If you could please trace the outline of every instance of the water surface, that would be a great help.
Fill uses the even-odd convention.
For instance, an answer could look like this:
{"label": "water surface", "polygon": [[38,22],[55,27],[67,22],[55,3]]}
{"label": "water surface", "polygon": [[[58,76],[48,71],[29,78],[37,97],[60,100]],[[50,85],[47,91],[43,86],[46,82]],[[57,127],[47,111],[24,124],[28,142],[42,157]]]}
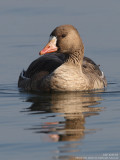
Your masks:
{"label": "water surface", "polygon": [[[69,160],[76,159],[96,159],[101,157],[105,158],[120,159],[119,151],[120,153],[120,115],[120,66],[119,62],[120,58],[120,34],[119,30],[120,26],[120,22],[119,18],[120,12],[119,8],[120,6],[120,1],[105,0],[97,1],[93,0],[89,1],[72,1],[62,0],[58,2],[54,0],[50,1],[34,1],[30,0],[20,1],[13,0],[0,1],[0,69],[0,152],[0,159],[6,160],[10,159],[15,160],[27,159],[31,160],[44,159],[48,160],[57,159]],[[108,87],[104,90],[87,93],[76,92],[64,93],[35,93],[25,92],[18,89],[17,84],[18,77],[23,68],[26,68],[34,59],[39,57],[38,53],[44,46],[49,39],[49,35],[54,28],[62,24],[73,24],[79,31],[84,43],[85,49],[85,55],[93,59],[97,64],[101,64],[101,68],[104,72],[108,81]]]}

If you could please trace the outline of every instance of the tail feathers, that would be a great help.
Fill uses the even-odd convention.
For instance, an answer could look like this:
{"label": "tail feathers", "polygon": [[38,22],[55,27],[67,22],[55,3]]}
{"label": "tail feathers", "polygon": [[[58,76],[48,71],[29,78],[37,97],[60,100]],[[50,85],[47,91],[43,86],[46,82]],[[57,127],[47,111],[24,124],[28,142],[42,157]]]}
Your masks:
{"label": "tail feathers", "polygon": [[28,80],[31,79],[25,76],[25,71],[23,70],[20,75],[20,78],[24,80]]}
{"label": "tail feathers", "polygon": [[18,83],[18,87],[22,88],[26,88],[26,89],[30,88],[30,78],[26,77],[25,75],[25,71],[23,70],[20,75],[19,78]]}

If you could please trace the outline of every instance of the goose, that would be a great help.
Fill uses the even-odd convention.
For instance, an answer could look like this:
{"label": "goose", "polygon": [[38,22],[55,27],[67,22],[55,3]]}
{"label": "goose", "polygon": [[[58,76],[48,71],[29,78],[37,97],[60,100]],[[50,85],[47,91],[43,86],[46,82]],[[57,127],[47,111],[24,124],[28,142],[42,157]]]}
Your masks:
{"label": "goose", "polygon": [[90,58],[84,57],[84,46],[81,38],[79,33],[75,27],[71,25],[62,25],[55,28],[50,35],[50,39],[48,43],[40,52],[41,56],[32,62],[26,71],[23,70],[20,74],[18,81],[18,87],[28,91],[87,91],[91,90],[102,89],[107,86],[107,82],[106,78],[104,74],[100,69],[98,65],[92,60]]}

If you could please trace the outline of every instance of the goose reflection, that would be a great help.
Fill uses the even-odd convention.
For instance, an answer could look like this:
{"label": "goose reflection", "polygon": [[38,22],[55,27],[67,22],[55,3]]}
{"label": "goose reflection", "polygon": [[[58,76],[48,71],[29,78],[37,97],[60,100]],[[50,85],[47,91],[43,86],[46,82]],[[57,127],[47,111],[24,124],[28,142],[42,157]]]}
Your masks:
{"label": "goose reflection", "polygon": [[[84,138],[84,135],[95,131],[95,129],[89,129],[85,128],[85,121],[86,117],[95,116],[93,115],[98,115],[102,108],[97,105],[100,104],[100,103],[102,99],[98,93],[86,93],[73,92],[69,93],[58,93],[44,94],[29,98],[28,98],[27,102],[32,102],[32,104],[28,109],[28,111],[32,114],[42,114],[42,118],[44,118],[46,122],[43,123],[37,126],[33,126],[31,129],[35,131],[37,133],[47,133],[52,141],[76,141],[81,139]],[[52,114],[47,114],[47,113],[51,113]],[[52,123],[51,121],[52,118]]]}

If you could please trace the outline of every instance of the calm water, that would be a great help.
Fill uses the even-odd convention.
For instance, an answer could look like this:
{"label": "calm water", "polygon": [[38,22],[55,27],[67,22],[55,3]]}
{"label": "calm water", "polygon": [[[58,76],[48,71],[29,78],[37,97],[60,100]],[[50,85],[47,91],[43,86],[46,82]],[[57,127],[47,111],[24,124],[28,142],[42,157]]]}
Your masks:
{"label": "calm water", "polygon": [[[19,1],[13,0],[1,0],[0,3],[0,82],[0,159],[3,160],[29,160],[33,160],[43,159],[47,160],[58,159],[66,160],[97,159],[120,159],[120,68],[120,30],[120,1],[104,0],[99,1],[91,0],[81,1],[63,0],[59,1],[51,0],[52,1],[24,0]],[[73,24],[78,30],[83,40],[85,48],[85,55],[93,59],[96,63],[101,64],[101,69],[105,72],[108,82],[108,88],[99,92],[85,93],[76,92],[70,93],[43,94],[23,92],[17,88],[17,82],[19,74],[24,67],[25,69],[35,59],[39,57],[38,53],[44,46],[48,40],[50,32],[57,26],[62,24]]]}

